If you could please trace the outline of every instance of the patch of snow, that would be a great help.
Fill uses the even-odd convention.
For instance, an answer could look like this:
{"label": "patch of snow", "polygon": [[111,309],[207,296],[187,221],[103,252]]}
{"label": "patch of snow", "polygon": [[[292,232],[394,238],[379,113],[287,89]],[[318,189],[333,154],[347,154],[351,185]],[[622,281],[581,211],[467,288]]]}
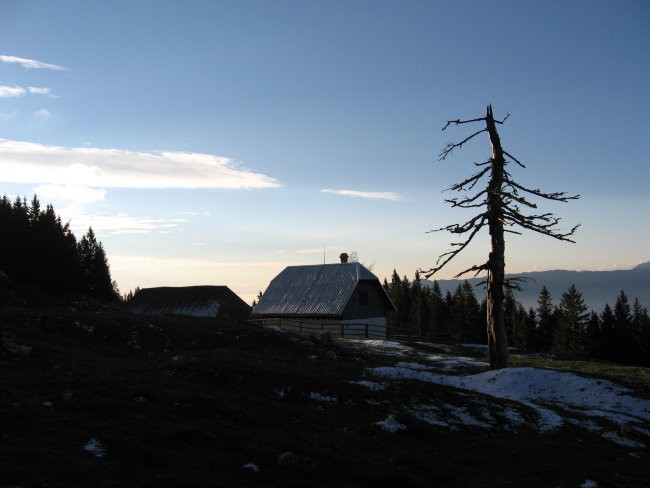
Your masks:
{"label": "patch of snow", "polygon": [[589,479],[586,479],[580,486],[580,488],[597,488],[598,486],[597,482]]}
{"label": "patch of snow", "polygon": [[602,437],[616,443],[627,447],[638,448],[645,448],[645,444],[640,442],[625,438],[614,432],[602,432]]}
{"label": "patch of snow", "polygon": [[247,463],[242,466],[243,469],[249,469],[252,471],[256,473],[260,471],[259,465],[258,465],[254,463],[250,462],[251,463]]}
{"label": "patch of snow", "polygon": [[469,426],[473,426],[487,428],[492,426],[477,419],[472,415],[468,412],[466,408],[450,405],[444,405],[449,411],[449,413],[455,417],[464,425]]}
{"label": "patch of snow", "polygon": [[48,408],[52,408],[53,406],[53,402],[49,401],[46,401],[42,403],[42,406]]}
{"label": "patch of snow", "polygon": [[294,463],[297,457],[295,454],[290,451],[288,451],[281,453],[278,457],[278,464],[283,465],[290,464]]}
{"label": "patch of snow", "polygon": [[427,370],[432,368],[429,366],[418,363],[412,362],[400,362],[396,364],[396,367],[401,367],[408,368],[414,370]]}
{"label": "patch of snow", "polygon": [[396,420],[395,415],[391,414],[385,420],[374,423],[384,430],[391,433],[395,433],[402,430],[406,430],[406,426],[400,423]]}
{"label": "patch of snow", "polygon": [[356,347],[363,347],[371,349],[375,352],[379,352],[385,355],[401,357],[404,356],[404,353],[412,350],[412,347],[393,341],[377,339],[341,339],[342,344],[349,344]]}
{"label": "patch of snow", "polygon": [[321,394],[315,392],[311,392],[309,396],[310,398],[311,399],[322,402],[331,403],[335,403],[339,400],[334,396],[321,395]]}
{"label": "patch of snow", "polygon": [[105,448],[101,442],[94,438],[93,438],[84,445],[84,449],[92,454],[97,458],[101,458],[105,457],[106,453]]}
{"label": "patch of snow", "polygon": [[427,355],[423,355],[423,359],[436,363],[436,365],[441,365],[446,370],[450,370],[465,366],[480,367],[488,367],[489,363],[474,360],[472,358],[453,356]]}
{"label": "patch of snow", "polygon": [[380,391],[384,389],[385,389],[385,385],[382,383],[378,383],[366,380],[362,380],[358,381],[348,381],[348,383],[355,384],[357,384],[365,387],[372,391]]}
{"label": "patch of snow", "polygon": [[402,367],[381,367],[369,369],[371,373],[377,376],[399,379],[412,379],[444,385],[517,401],[535,410],[538,415],[539,429],[548,430],[562,426],[563,418],[547,406],[565,409],[577,408],[582,415],[602,417],[616,423],[645,422],[650,421],[650,401],[629,396],[630,390],[605,380],[596,380],[582,377],[572,373],[532,368],[510,368],[463,376],[448,376]]}
{"label": "patch of snow", "polygon": [[526,421],[519,412],[511,408],[504,408],[501,412],[506,419],[512,424],[516,426],[525,425]]}
{"label": "patch of snow", "polygon": [[439,413],[440,411],[438,407],[431,405],[416,405],[408,408],[407,411],[410,414],[415,418],[431,425],[445,427],[450,427],[449,423],[445,421],[440,419]]}
{"label": "patch of snow", "polygon": [[289,389],[290,388],[277,388],[273,390],[273,392],[277,398],[282,399],[286,397],[288,393]]}
{"label": "patch of snow", "polygon": [[146,402],[146,401],[145,397],[141,396],[139,396],[135,398],[135,402],[141,404]]}

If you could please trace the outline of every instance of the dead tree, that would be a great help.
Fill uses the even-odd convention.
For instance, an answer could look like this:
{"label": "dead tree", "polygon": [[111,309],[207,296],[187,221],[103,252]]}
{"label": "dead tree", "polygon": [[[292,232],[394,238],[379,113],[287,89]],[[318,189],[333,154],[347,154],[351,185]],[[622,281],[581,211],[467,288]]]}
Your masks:
{"label": "dead tree", "polygon": [[459,236],[460,241],[451,243],[452,249],[440,255],[434,267],[421,272],[428,278],[440,270],[469,245],[482,228],[488,228],[492,248],[485,263],[473,266],[457,274],[456,278],[472,272],[476,276],[487,271],[487,328],[491,369],[508,367],[508,345],[503,311],[504,287],[518,288],[517,279],[510,281],[505,279],[505,244],[504,233],[522,234],[517,228],[533,231],[563,241],[574,242],[571,237],[580,225],[575,226],[568,232],[561,232],[557,226],[560,220],[551,213],[529,213],[538,206],[530,200],[530,196],[561,202],[579,198],[579,194],[570,196],[563,192],[546,193],[538,189],[528,188],[514,181],[506,168],[510,162],[525,168],[523,163],[503,149],[497,129],[497,124],[503,124],[508,116],[500,121],[494,118],[490,104],[485,117],[463,120],[458,119],[448,121],[443,129],[456,125],[484,122],[486,126],[457,143],[449,143],[439,155],[439,160],[445,160],[453,151],[484,132],[488,134],[493,153],[488,161],[474,164],[480,169],[470,177],[452,186],[447,190],[459,192],[471,192],[484,178],[490,176],[484,188],[472,194],[444,200],[453,207],[481,209],[481,212],[462,224],[454,224],[431,231],[446,231]]}

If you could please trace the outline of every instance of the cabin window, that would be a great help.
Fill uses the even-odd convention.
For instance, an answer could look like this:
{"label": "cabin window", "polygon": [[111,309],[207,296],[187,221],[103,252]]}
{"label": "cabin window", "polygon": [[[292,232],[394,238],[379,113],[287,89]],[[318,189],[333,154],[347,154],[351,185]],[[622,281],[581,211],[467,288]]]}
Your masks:
{"label": "cabin window", "polygon": [[360,306],[367,306],[369,300],[367,291],[359,291],[358,298],[358,302]]}

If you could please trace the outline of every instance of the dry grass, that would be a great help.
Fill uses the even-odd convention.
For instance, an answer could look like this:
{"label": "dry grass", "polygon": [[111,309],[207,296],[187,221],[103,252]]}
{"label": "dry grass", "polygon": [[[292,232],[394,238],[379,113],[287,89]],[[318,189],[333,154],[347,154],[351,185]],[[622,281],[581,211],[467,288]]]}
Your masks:
{"label": "dry grass", "polygon": [[[378,365],[381,359],[374,354],[337,345],[323,346],[303,338],[260,329],[249,325],[179,317],[146,318],[100,307],[67,307],[49,304],[47,308],[2,308],[0,314],[3,345],[0,366],[0,487],[287,486],[407,487],[454,486],[578,486],[586,479],[599,479],[599,486],[643,486],[647,481],[647,455],[637,459],[610,442],[571,427],[546,435],[524,427],[488,430],[469,427],[453,430],[428,425],[404,414],[401,406],[418,401],[462,404],[466,394],[437,385],[403,382],[375,392],[348,382],[364,378],[366,368]],[[390,434],[375,424],[393,414],[407,429]],[[259,467],[259,472],[242,467],[250,463]],[[96,446],[94,454],[84,447]]]}

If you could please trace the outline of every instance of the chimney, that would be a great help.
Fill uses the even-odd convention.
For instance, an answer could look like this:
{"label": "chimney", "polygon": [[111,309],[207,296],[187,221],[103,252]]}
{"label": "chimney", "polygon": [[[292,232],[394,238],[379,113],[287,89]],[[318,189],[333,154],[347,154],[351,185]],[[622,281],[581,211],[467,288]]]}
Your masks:
{"label": "chimney", "polygon": [[344,264],[348,262],[348,254],[344,252],[340,254],[340,260],[342,264]]}

